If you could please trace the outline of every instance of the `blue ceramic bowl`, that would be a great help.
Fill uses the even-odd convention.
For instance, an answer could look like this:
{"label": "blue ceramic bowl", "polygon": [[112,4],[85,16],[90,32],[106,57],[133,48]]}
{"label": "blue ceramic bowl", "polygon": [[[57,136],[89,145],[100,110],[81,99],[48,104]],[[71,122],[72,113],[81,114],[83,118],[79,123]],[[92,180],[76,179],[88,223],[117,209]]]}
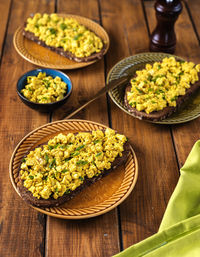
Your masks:
{"label": "blue ceramic bowl", "polygon": [[[17,92],[19,96],[23,103],[25,103],[25,104],[33,109],[37,110],[41,112],[50,112],[56,109],[65,103],[70,95],[72,91],[72,84],[70,79],[67,75],[62,72],[56,70],[50,69],[36,69],[28,72],[21,76],[17,83]],[[63,99],[60,100],[52,103],[37,103],[30,101],[20,93],[23,88],[24,90],[26,83],[27,85],[27,77],[30,76],[37,76],[39,72],[45,72],[47,76],[52,76],[53,78],[57,76],[61,78],[67,85],[67,91]]]}

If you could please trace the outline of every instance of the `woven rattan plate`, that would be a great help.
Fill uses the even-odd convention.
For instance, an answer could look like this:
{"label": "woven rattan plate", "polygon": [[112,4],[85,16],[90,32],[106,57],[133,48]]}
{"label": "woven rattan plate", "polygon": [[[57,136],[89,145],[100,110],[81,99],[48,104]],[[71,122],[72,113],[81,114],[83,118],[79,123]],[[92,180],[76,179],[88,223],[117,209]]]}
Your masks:
{"label": "woven rattan plate", "polygon": [[[125,74],[132,74],[134,75],[136,71],[145,67],[146,63],[152,63],[157,61],[161,61],[165,57],[173,56],[179,60],[184,60],[181,58],[176,56],[163,53],[144,53],[131,56],[126,58],[117,63],[110,71],[107,78],[107,83],[111,81],[120,77]],[[187,122],[195,119],[200,116],[200,89],[194,96],[193,96],[175,113],[168,118],[158,122],[154,122],[152,123],[167,124],[177,124]],[[115,104],[125,112],[135,118],[134,114],[130,113],[126,107],[124,103],[124,98],[125,86],[123,87],[118,87],[110,91],[109,95]]]}
{"label": "woven rattan plate", "polygon": [[[131,152],[128,157],[127,162],[122,166],[84,190],[69,201],[59,207],[47,208],[33,208],[45,214],[59,218],[68,219],[82,219],[97,216],[105,213],[114,208],[125,200],[134,188],[138,174],[138,168],[136,156],[132,148],[131,147]],[[64,121],[59,121],[47,124],[38,128],[30,133],[22,139],[15,149],[11,158],[9,170],[12,184],[18,195],[20,195],[17,188],[18,178],[19,166],[24,155],[32,149],[33,149],[38,145],[45,142],[52,137],[61,132],[64,133],[83,131],[89,131],[99,129],[105,129],[106,126],[90,121],[80,120],[68,120]]]}
{"label": "woven rattan plate", "polygon": [[[68,59],[44,47],[43,47],[32,41],[27,39],[22,35],[23,28],[21,25],[16,31],[13,38],[13,43],[16,50],[24,59],[34,64],[42,67],[58,69],[75,69],[87,66],[97,61],[96,60],[89,62],[83,62],[79,63]],[[75,15],[58,14],[61,16],[69,18],[73,18],[75,19],[88,28],[101,38],[106,44],[106,48],[104,54],[106,53],[109,47],[109,39],[108,35],[104,29],[100,25],[93,21],[87,18]]]}

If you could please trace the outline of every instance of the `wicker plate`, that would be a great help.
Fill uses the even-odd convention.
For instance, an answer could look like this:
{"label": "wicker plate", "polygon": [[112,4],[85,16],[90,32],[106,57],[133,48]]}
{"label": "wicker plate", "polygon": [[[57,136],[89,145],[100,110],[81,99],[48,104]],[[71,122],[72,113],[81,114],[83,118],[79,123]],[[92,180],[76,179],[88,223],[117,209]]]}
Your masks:
{"label": "wicker plate", "polygon": [[[156,61],[160,61],[166,57],[173,56],[177,58],[175,59],[183,60],[182,58],[172,55],[161,53],[144,53],[140,54],[128,57],[122,60],[115,65],[108,74],[107,82],[113,81],[111,80],[116,79],[125,74],[134,74],[136,70],[143,69],[146,63],[151,63]],[[194,96],[193,96],[175,113],[168,118],[164,119],[164,120],[152,123],[167,124],[177,124],[187,122],[195,119],[200,116],[200,89]],[[125,86],[123,87],[118,87],[110,91],[109,94],[114,103],[125,112],[134,117],[134,114],[130,113],[126,107],[124,103],[124,94]]]}
{"label": "wicker plate", "polygon": [[[45,214],[59,218],[68,219],[82,219],[97,216],[107,212],[114,208],[127,198],[135,186],[138,174],[138,168],[136,156],[132,148],[131,147],[131,152],[125,165],[120,167],[110,174],[95,183],[76,196],[76,197],[59,207],[49,208],[40,208],[32,207],[35,209]],[[68,120],[64,121],[59,121],[47,124],[36,129],[23,138],[17,146],[11,158],[9,169],[11,182],[18,195],[20,195],[17,188],[18,178],[18,171],[21,160],[26,153],[40,144],[47,141],[50,138],[61,132],[65,133],[81,131],[89,131],[99,129],[105,129],[106,126],[90,121],[76,120]]]}
{"label": "wicker plate", "polygon": [[[79,63],[68,59],[44,47],[43,47],[32,41],[27,39],[22,35],[23,27],[19,27],[15,32],[13,40],[14,46],[16,50],[23,58],[32,63],[36,65],[48,68],[61,69],[75,69],[87,66],[97,61],[96,60],[89,62],[83,62]],[[104,29],[100,25],[93,21],[87,18],[79,16],[74,15],[58,14],[61,16],[69,18],[73,18],[75,19],[97,34],[106,44],[106,48],[104,54],[108,51],[109,45],[109,39],[108,35]]]}

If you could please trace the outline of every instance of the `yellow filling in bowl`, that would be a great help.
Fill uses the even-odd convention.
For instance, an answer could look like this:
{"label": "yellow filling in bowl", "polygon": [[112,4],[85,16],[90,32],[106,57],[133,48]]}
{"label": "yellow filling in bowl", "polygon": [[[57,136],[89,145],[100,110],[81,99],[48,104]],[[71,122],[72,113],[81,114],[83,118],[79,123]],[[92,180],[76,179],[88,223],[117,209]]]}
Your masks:
{"label": "yellow filling in bowl", "polygon": [[145,69],[136,71],[136,76],[131,81],[131,91],[127,93],[127,97],[128,103],[139,111],[144,111],[148,114],[154,111],[158,111],[163,109],[168,106],[176,106],[176,101],[179,95],[185,95],[187,89],[193,84],[199,80],[198,73],[200,70],[200,64],[196,65],[191,62],[176,61],[174,57],[165,58],[160,62],[156,62],[152,65],[147,63]]}
{"label": "yellow filling in bowl", "polygon": [[66,135],[61,133],[48,141],[48,144],[37,148],[29,153],[26,158],[23,159],[21,166],[20,174],[21,178],[24,182],[24,187],[31,191],[34,197],[47,199],[51,196],[55,199],[74,190],[84,182],[85,178],[92,178],[99,175],[103,170],[107,170],[111,168],[111,164],[117,156],[121,156],[124,149],[123,146],[127,139],[124,135],[118,134],[112,129],[106,129],[105,133],[100,130],[92,131],[91,133],[87,132],[80,132],[77,134],[70,133]]}
{"label": "yellow filling in bowl", "polygon": [[87,57],[95,53],[100,52],[103,47],[103,43],[101,39],[93,32],[92,32],[82,25],[76,20],[72,18],[66,18],[59,16],[56,14],[44,14],[36,13],[33,18],[28,18],[25,30],[34,33],[35,36],[46,43],[46,45],[54,47],[61,47],[64,51],[68,51],[77,57]]}
{"label": "yellow filling in bowl", "polygon": [[24,89],[21,90],[21,93],[29,100],[33,102],[40,103],[50,103],[58,101],[64,98],[64,96],[67,91],[67,84],[61,80],[61,78],[56,76],[55,78],[54,78],[50,76],[46,76],[46,73],[39,72],[37,76],[28,76],[27,79],[27,84]]}

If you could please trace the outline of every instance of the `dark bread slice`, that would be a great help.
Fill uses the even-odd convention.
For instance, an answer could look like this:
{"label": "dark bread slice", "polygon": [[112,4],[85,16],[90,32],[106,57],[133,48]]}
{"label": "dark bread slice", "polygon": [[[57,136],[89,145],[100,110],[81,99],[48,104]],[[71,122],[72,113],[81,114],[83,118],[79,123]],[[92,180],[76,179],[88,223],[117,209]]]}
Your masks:
{"label": "dark bread slice", "polygon": [[199,80],[186,90],[186,94],[184,95],[179,96],[176,101],[176,107],[168,106],[166,107],[162,110],[158,111],[154,111],[148,114],[144,111],[139,111],[135,108],[131,106],[128,102],[127,97],[127,93],[131,91],[131,84],[128,84],[125,90],[124,101],[125,105],[130,113],[134,114],[134,116],[142,120],[156,121],[160,121],[168,117],[173,113],[177,111],[184,102],[189,99],[191,95],[192,95],[199,89],[200,85],[200,74],[198,74],[199,78]]}
{"label": "dark bread slice", "polygon": [[25,31],[26,23],[23,30],[23,36],[28,39],[31,40],[44,47],[47,48],[52,51],[71,60],[78,62],[88,62],[96,60],[101,59],[105,52],[106,48],[106,46],[104,42],[103,43],[103,47],[99,53],[94,53],[91,55],[87,57],[76,57],[75,55],[68,51],[63,51],[65,50],[61,47],[55,47],[46,45],[46,43],[34,35],[34,33],[27,31]]}
{"label": "dark bread slice", "polygon": [[55,199],[52,197],[48,199],[38,199],[32,195],[32,194],[28,189],[23,186],[23,182],[18,174],[19,178],[18,189],[23,200],[32,205],[38,207],[55,207],[60,205],[66,202],[71,199],[85,188],[90,185],[101,179],[103,177],[107,175],[115,169],[125,163],[127,159],[130,152],[130,145],[127,141],[124,145],[124,150],[122,153],[122,157],[117,156],[111,166],[111,169],[107,170],[103,170],[101,174],[92,178],[85,178],[84,182],[78,187],[73,191],[67,194],[65,194],[57,199]]}

